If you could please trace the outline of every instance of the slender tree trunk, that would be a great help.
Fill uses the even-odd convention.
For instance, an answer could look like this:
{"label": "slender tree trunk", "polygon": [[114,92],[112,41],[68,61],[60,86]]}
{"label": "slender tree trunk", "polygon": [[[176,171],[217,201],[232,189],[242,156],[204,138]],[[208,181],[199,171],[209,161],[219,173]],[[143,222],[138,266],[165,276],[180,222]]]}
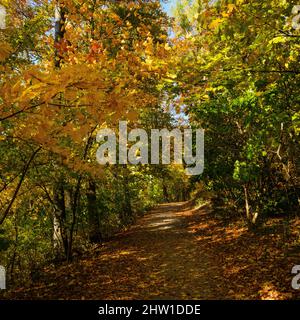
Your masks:
{"label": "slender tree trunk", "polygon": [[23,182],[29,169],[31,163],[36,155],[41,149],[40,146],[38,149],[34,151],[30,158],[24,167],[22,173],[20,177],[19,183],[18,183],[11,200],[8,205],[2,216],[1,218],[0,216],[0,225],[3,224],[3,223],[8,215],[16,199]]}
{"label": "slender tree trunk", "polygon": [[89,226],[89,240],[93,243],[98,243],[102,241],[102,235],[100,230],[99,215],[97,200],[96,189],[96,184],[94,180],[90,179],[88,183],[87,198],[88,207],[87,205],[88,212]]}
{"label": "slender tree trunk", "polygon": [[242,187],[244,188],[245,206],[246,216],[248,224],[249,229],[252,231],[256,231],[257,227],[258,217],[258,212],[252,213],[250,208],[249,201],[249,192],[247,184]]}
{"label": "slender tree trunk", "polygon": [[70,194],[70,202],[69,207],[71,208],[72,216],[70,228],[68,241],[67,260],[68,262],[72,261],[73,251],[73,240],[75,227],[77,219],[77,213],[78,207],[80,200],[80,189],[82,178],[83,177],[79,176],[75,190],[74,195],[71,191]]}
{"label": "slender tree trunk", "polygon": [[131,199],[129,183],[128,176],[128,170],[125,166],[124,171],[124,176],[122,180],[123,184],[124,200],[123,211],[121,217],[122,222],[124,225],[128,224],[132,221],[133,215],[132,207],[131,203]]}
{"label": "slender tree trunk", "polygon": [[63,254],[67,255],[68,249],[68,242],[67,235],[65,227],[66,214],[65,199],[65,195],[63,183],[61,180],[54,186],[54,201],[53,224],[53,243],[55,251],[56,256],[59,257]]}
{"label": "slender tree trunk", "polygon": [[[53,228],[53,243],[55,251],[56,256],[59,257],[63,254],[67,257],[68,255],[68,240],[66,228],[66,205],[65,200],[64,179],[63,174],[57,183],[55,183],[53,192],[54,196]],[[66,17],[65,15],[65,11],[60,4],[58,0],[55,9],[55,68],[60,69],[62,61],[62,56],[60,55],[58,46],[64,38]]]}
{"label": "slender tree trunk", "polygon": [[57,1],[57,5],[55,7],[55,67],[59,69],[61,65],[63,58],[60,53],[58,48],[59,44],[63,41],[65,32],[66,14],[65,10],[59,3],[59,1]]}
{"label": "slender tree trunk", "polygon": [[245,204],[245,208],[247,221],[251,221],[250,212],[249,204],[248,195],[248,189],[246,185],[243,186],[244,190]]}
{"label": "slender tree trunk", "polygon": [[169,196],[167,188],[165,183],[163,180],[163,187],[162,185],[163,189],[163,192],[164,198],[166,202],[169,202]]}

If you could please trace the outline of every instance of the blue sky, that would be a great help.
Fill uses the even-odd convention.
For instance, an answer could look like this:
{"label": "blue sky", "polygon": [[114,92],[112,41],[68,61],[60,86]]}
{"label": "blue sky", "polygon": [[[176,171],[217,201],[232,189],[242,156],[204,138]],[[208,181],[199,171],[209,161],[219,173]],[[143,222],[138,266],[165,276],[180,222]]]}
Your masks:
{"label": "blue sky", "polygon": [[174,7],[177,1],[178,0],[168,0],[168,2],[166,3],[162,3],[162,6],[164,10],[169,14],[167,15],[171,15],[171,8]]}

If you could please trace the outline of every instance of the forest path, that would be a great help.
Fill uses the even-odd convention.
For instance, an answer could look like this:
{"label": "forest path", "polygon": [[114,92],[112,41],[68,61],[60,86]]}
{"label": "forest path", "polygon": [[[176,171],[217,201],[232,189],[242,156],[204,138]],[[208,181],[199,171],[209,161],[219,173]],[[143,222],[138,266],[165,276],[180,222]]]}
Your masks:
{"label": "forest path", "polygon": [[[297,291],[291,289],[291,267],[299,261],[298,256],[284,254],[282,248],[283,240],[279,233],[273,233],[277,221],[270,221],[271,225],[266,225],[265,233],[259,235],[248,232],[243,221],[226,222],[218,217],[215,211],[211,211],[209,204],[194,209],[189,202],[161,204],[144,216],[138,219],[137,223],[126,231],[118,234],[110,240],[95,247],[77,261],[57,267],[51,266],[47,267],[26,286],[7,292],[6,299],[90,299],[95,300],[148,299],[289,299],[297,296]],[[300,219],[293,224],[300,226]]]}
{"label": "forest path", "polygon": [[215,292],[215,283],[218,278],[218,267],[210,255],[201,250],[193,233],[189,231],[188,227],[193,221],[195,217],[204,223],[208,219],[206,207],[195,210],[187,202],[162,204],[158,206],[146,215],[139,219],[137,223],[125,232],[119,234],[95,251],[92,256],[74,263],[68,266],[63,266],[55,271],[50,269],[46,272],[44,281],[41,281],[29,289],[22,289],[16,294],[17,298],[77,299],[214,299],[225,298]]}
{"label": "forest path", "polygon": [[[199,252],[199,246],[194,235],[188,231],[189,219],[193,215],[188,203],[169,203],[159,205],[127,232],[121,235],[114,244],[117,262],[113,264],[115,285],[111,286],[107,297],[135,299],[203,299],[216,298],[213,289],[214,276],[213,272],[214,266],[210,259],[205,255]],[[197,211],[197,215],[207,215],[205,208],[201,212]]]}

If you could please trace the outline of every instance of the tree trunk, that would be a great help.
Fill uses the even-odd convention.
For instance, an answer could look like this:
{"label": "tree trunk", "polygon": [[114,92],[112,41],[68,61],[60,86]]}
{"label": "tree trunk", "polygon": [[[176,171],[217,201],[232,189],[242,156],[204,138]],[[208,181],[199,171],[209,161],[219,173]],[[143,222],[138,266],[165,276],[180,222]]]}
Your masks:
{"label": "tree trunk", "polygon": [[[63,175],[58,182],[54,186],[54,201],[53,224],[53,242],[55,253],[58,258],[62,256],[63,252],[67,258],[68,252],[68,241],[66,229],[66,208],[65,201],[64,180]],[[58,0],[55,9],[55,39],[54,43],[55,47],[55,68],[59,69],[61,66],[62,58],[59,52],[58,46],[64,37],[66,17],[65,16],[65,9],[63,9]]]}
{"label": "tree trunk", "polygon": [[65,32],[66,14],[65,10],[58,2],[56,6],[55,7],[55,67],[59,69],[61,65],[63,58],[60,53],[59,51],[58,45],[60,44],[64,37]]}
{"label": "tree trunk", "polygon": [[251,231],[257,231],[258,223],[258,212],[252,213],[250,207],[249,203],[249,199],[248,192],[249,194],[248,186],[244,185],[243,187],[244,189],[245,203],[245,207],[246,215],[248,226]]}
{"label": "tree trunk", "polygon": [[163,182],[163,186],[161,187],[163,187],[163,191],[164,199],[166,202],[169,202],[169,196],[167,188],[165,182]]}
{"label": "tree trunk", "polygon": [[54,202],[53,225],[53,242],[55,253],[57,257],[61,257],[63,254],[67,255],[68,247],[68,243],[67,234],[65,228],[66,213],[65,200],[65,196],[63,182],[59,181],[55,186],[54,193]]}
{"label": "tree trunk", "polygon": [[98,243],[102,241],[102,235],[100,230],[99,215],[98,207],[97,202],[96,188],[96,184],[94,180],[90,179],[88,184],[87,199],[88,204],[87,207],[88,211],[89,227],[89,240],[93,243]]}
{"label": "tree trunk", "polygon": [[122,223],[125,225],[130,224],[128,223],[132,222],[133,214],[131,203],[131,198],[129,184],[128,175],[128,171],[126,167],[125,170],[123,180],[124,201],[123,211],[121,217]]}

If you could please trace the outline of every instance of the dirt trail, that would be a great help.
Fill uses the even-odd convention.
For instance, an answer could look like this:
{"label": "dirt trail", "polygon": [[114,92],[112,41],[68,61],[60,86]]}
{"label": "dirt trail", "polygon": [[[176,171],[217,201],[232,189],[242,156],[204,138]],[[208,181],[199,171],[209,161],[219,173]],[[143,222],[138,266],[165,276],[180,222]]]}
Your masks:
{"label": "dirt trail", "polygon": [[[115,298],[120,297],[154,299],[207,299],[216,297],[213,288],[214,276],[213,272],[214,266],[212,266],[208,257],[199,253],[199,248],[195,238],[187,229],[188,224],[187,217],[191,213],[186,203],[172,203],[159,206],[148,215],[139,221],[137,225],[119,239],[116,248],[120,247],[124,254],[128,254],[128,263],[127,267],[129,278],[124,277],[125,289],[128,284],[132,289],[130,293],[126,292],[125,295],[116,293]],[[139,264],[137,273],[131,275],[132,262],[136,265]],[[132,255],[136,261],[130,261],[130,255]],[[211,272],[207,272],[209,267]]]}
{"label": "dirt trail", "polygon": [[[55,271],[49,269],[45,275],[45,279],[36,284],[29,289],[22,288],[12,294],[14,298],[80,299],[201,299],[224,298],[214,291],[217,268],[206,254],[200,254],[195,236],[187,230],[188,223],[187,218],[192,216],[188,203],[171,203],[158,206],[127,231],[118,235],[95,252],[93,256],[75,263],[69,266],[64,266]],[[196,213],[205,215],[205,210]]]}
{"label": "dirt trail", "polygon": [[283,299],[295,297],[295,292],[291,292],[290,283],[291,279],[290,272],[291,268],[296,262],[295,258],[288,259],[282,254],[280,234],[268,234],[260,236],[249,233],[242,223],[225,223],[210,212],[209,206],[198,209],[192,209],[190,204],[186,202],[160,205],[143,217],[127,231],[117,235],[111,240],[98,247],[85,258],[71,264],[62,266],[56,269],[52,267],[46,268],[42,276],[29,287],[8,292],[7,298],[12,299],[112,299],[274,299]]}

